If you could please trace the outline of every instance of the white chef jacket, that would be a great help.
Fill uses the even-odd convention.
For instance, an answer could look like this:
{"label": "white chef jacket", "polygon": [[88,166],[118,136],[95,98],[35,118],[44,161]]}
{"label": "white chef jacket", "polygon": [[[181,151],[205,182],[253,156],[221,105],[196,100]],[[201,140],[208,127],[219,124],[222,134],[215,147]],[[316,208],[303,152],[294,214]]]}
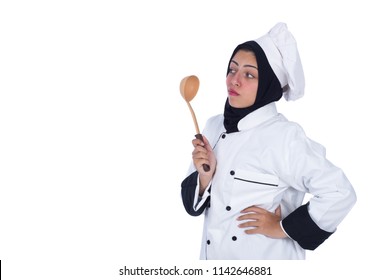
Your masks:
{"label": "white chef jacket", "polygon": [[[313,223],[325,232],[333,233],[355,203],[356,196],[352,186],[342,171],[327,160],[325,156],[325,148],[306,137],[302,128],[297,124],[289,121],[281,114],[277,112],[275,103],[271,103],[249,114],[238,122],[238,132],[226,134],[223,122],[223,115],[218,115],[209,119],[203,132],[213,148],[217,161],[217,167],[212,180],[202,196],[199,196],[199,179],[198,177],[192,207],[195,212],[209,202],[204,211],[204,226],[200,259],[305,259],[305,251],[294,238],[273,239],[260,234],[246,234],[243,228],[239,228],[238,224],[244,222],[235,220],[244,208],[255,205],[272,212],[281,204],[282,220],[302,204],[306,193],[312,194],[307,210]],[[188,174],[197,171],[192,163]],[[289,235],[289,231],[284,227],[285,232]]]}

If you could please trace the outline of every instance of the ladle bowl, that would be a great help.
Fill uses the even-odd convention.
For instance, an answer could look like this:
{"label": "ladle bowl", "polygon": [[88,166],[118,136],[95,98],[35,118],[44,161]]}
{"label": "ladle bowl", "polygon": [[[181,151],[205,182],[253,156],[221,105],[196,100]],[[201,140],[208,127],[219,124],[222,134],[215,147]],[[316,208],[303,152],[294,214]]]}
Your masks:
{"label": "ladle bowl", "polygon": [[193,75],[183,78],[180,84],[180,92],[182,96],[186,102],[190,102],[196,95],[199,88],[199,80],[197,76]]}

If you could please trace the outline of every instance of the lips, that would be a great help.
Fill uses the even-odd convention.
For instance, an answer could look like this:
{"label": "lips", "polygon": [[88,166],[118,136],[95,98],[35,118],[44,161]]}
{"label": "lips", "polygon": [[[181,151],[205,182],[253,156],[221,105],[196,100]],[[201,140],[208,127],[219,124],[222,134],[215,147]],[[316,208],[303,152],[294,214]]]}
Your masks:
{"label": "lips", "polygon": [[228,92],[229,96],[238,96],[239,95],[236,91],[229,89]]}

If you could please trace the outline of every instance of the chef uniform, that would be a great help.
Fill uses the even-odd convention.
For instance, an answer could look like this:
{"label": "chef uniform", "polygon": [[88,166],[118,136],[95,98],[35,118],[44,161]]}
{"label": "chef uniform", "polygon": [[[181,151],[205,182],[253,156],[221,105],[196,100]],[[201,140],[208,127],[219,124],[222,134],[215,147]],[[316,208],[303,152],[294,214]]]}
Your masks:
{"label": "chef uniform", "polygon": [[[213,116],[207,122],[203,133],[209,141],[217,160],[217,166],[214,176],[201,197],[199,193],[199,175],[192,162],[187,176],[182,183],[182,196],[184,207],[189,214],[195,216],[204,214],[204,227],[200,259],[305,259],[305,249],[314,250],[332,234],[356,202],[356,195],[353,188],[341,169],[334,165],[326,159],[325,150],[321,145],[309,139],[299,125],[286,119],[283,115],[277,112],[275,102],[283,96],[288,100],[295,100],[303,95],[304,83],[303,72],[295,40],[284,23],[278,23],[265,35],[254,41],[248,41],[236,47],[231,58],[241,49],[252,50],[255,54],[259,70],[259,84],[255,103],[247,108],[232,108],[226,100],[224,115]],[[254,205],[275,213],[277,206],[281,206],[281,226],[288,238],[271,238],[261,234],[247,234],[238,225],[243,222],[236,220],[242,210]],[[306,193],[313,195],[306,204],[302,205]]]}

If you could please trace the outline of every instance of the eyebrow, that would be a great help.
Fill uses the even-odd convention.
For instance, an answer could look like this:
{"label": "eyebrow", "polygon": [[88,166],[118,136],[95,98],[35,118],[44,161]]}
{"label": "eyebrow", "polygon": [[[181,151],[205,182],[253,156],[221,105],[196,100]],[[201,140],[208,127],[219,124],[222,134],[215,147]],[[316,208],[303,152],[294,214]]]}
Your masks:
{"label": "eyebrow", "polygon": [[[243,67],[247,67],[256,68],[254,69],[258,70],[258,68],[252,65],[246,64],[247,65],[243,65]],[[231,62],[237,65],[238,67],[239,65],[236,61],[232,60],[231,61]]]}

